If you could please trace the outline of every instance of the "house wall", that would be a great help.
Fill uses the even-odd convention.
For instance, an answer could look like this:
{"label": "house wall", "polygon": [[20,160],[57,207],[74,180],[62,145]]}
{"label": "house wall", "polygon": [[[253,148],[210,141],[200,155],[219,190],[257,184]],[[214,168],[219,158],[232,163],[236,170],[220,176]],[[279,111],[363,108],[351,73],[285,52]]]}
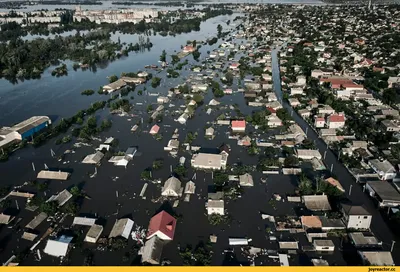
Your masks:
{"label": "house wall", "polygon": [[315,244],[315,249],[318,251],[334,251],[334,246],[330,247],[316,246]]}
{"label": "house wall", "polygon": [[207,210],[208,211],[208,215],[214,214],[215,212],[215,214],[224,215],[224,209],[222,208],[216,208],[208,207]]}
{"label": "house wall", "polygon": [[329,122],[328,120],[328,127],[332,129],[334,129],[344,127],[345,123],[346,122]]}
{"label": "house wall", "polygon": [[30,137],[34,134],[38,132],[47,127],[48,123],[47,121],[46,121],[41,124],[28,130],[21,135],[22,139],[26,139]]}
{"label": "house wall", "polygon": [[346,220],[345,218],[345,223],[348,229],[352,228],[353,229],[369,229],[371,224],[372,216],[370,215],[366,216],[360,215],[361,216],[355,215],[350,215]]}

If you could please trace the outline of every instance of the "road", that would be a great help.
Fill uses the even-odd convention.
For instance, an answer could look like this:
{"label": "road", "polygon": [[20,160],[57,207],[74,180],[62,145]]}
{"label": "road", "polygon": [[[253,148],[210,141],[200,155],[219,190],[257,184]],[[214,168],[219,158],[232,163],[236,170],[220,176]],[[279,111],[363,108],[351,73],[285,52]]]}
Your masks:
{"label": "road", "polygon": [[[307,137],[315,142],[315,144],[319,151],[323,156],[326,150],[326,156],[323,160],[328,169],[331,169],[333,164],[333,169],[332,173],[337,176],[346,191],[346,196],[356,205],[363,205],[372,215],[371,231],[375,234],[375,236],[383,242],[385,251],[390,249],[393,240],[397,240],[385,222],[378,208],[374,204],[369,196],[364,192],[359,184],[357,184],[355,180],[342,163],[339,162],[334,154],[327,146],[327,145],[311,127],[308,123],[297,114],[286,100],[283,100],[281,85],[280,71],[278,59],[278,49],[272,50],[272,74],[274,90],[278,98],[282,103],[283,107],[290,113],[293,111],[292,117],[297,124],[305,131],[307,130]],[[392,255],[396,264],[400,264],[400,256],[396,256],[396,252],[400,252],[397,248],[398,243],[396,243]],[[352,185],[351,195],[349,197],[349,192]]]}

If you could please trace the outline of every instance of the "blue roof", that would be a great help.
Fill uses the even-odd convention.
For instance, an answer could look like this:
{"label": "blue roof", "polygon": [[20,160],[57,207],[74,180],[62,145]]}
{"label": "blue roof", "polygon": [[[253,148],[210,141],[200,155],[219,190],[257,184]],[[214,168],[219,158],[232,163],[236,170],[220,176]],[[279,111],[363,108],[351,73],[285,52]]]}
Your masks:
{"label": "blue roof", "polygon": [[65,243],[68,243],[69,244],[73,239],[74,238],[69,236],[63,235],[59,237],[55,240],[57,241]]}

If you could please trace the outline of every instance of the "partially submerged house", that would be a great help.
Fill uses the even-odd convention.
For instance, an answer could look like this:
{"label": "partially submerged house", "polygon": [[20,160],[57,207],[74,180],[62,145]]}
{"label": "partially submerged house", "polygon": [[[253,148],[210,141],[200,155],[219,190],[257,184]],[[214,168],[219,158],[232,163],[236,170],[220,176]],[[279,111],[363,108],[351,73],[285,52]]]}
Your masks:
{"label": "partially submerged house", "polygon": [[382,182],[367,182],[365,186],[366,186],[366,190],[369,192],[370,196],[375,197],[378,202],[380,207],[395,207],[399,205],[400,205],[400,194],[389,182],[385,181],[380,181]]}
{"label": "partially submerged house", "polygon": [[67,180],[70,175],[71,174],[67,172],[57,171],[55,171],[43,170],[39,172],[37,176],[37,179],[41,179],[58,180]]}
{"label": "partially submerged house", "polygon": [[71,244],[70,244],[73,238],[73,237],[63,235],[59,237],[53,240],[54,239],[49,239],[47,242],[46,246],[44,249],[44,253],[56,257],[65,257],[67,254]]}
{"label": "partially submerged house", "polygon": [[207,211],[208,215],[215,214],[223,215],[225,214],[224,207],[224,200],[222,199],[208,199],[207,206]]}
{"label": "partially submerged house", "polygon": [[147,239],[151,239],[152,237],[156,236],[162,240],[173,240],[176,226],[176,219],[165,211],[162,211],[157,214],[151,218],[148,229],[147,238]]}
{"label": "partially submerged house", "polygon": [[130,234],[133,227],[134,222],[131,219],[127,218],[123,218],[125,219],[121,219],[117,220],[113,227],[109,236],[109,238],[119,237],[120,236],[125,238],[128,239]]}
{"label": "partially submerged house", "polygon": [[101,160],[104,156],[104,154],[102,152],[98,151],[96,153],[87,155],[83,160],[82,163],[87,164],[99,164]]}
{"label": "partially submerged house", "polygon": [[15,217],[11,215],[6,215],[8,214],[1,213],[0,216],[0,225],[3,224],[8,225]]}
{"label": "partially submerged house", "polygon": [[162,189],[161,195],[163,196],[172,197],[177,197],[182,195],[182,190],[181,181],[177,178],[173,176],[166,180],[166,181]]}
{"label": "partially submerged house", "polygon": [[56,195],[52,195],[46,202],[56,201],[59,205],[60,207],[64,205],[68,200],[72,198],[73,195],[67,190],[65,189]]}
{"label": "partially submerged house", "polygon": [[247,174],[241,175],[239,177],[239,182],[240,186],[247,186],[251,187],[255,185],[254,184],[253,178],[250,174],[246,173]]}
{"label": "partially submerged house", "polygon": [[42,212],[41,213],[34,217],[25,227],[26,228],[34,230],[32,229],[34,229],[42,223],[48,216],[46,213]]}
{"label": "partially submerged house", "polygon": [[159,132],[160,128],[158,125],[154,125],[150,130],[150,132],[148,132],[152,135],[155,135]]}
{"label": "partially submerged house", "polygon": [[362,260],[365,265],[374,266],[394,266],[395,264],[393,260],[391,252],[387,251],[358,251],[358,253]]}
{"label": "partially submerged house", "polygon": [[87,234],[86,235],[84,240],[85,242],[96,243],[100,236],[103,231],[103,226],[95,224],[93,224],[90,228]]}
{"label": "partially submerged house", "polygon": [[307,209],[311,210],[312,211],[327,211],[331,210],[331,207],[327,197],[327,195],[304,195],[306,196],[302,196],[303,201]]}
{"label": "partially submerged house", "polygon": [[160,264],[161,257],[164,244],[164,241],[157,236],[153,236],[153,237],[146,241],[143,247],[142,254],[142,263],[147,263],[151,264],[156,265]]}
{"label": "partially submerged house", "polygon": [[74,219],[72,225],[90,226],[93,226],[95,223],[97,219],[96,218],[80,217],[74,217]]}
{"label": "partially submerged house", "polygon": [[372,219],[372,215],[364,208],[366,207],[356,205],[342,204],[343,222],[349,230],[350,229],[358,229],[367,230],[371,227],[370,226]]}

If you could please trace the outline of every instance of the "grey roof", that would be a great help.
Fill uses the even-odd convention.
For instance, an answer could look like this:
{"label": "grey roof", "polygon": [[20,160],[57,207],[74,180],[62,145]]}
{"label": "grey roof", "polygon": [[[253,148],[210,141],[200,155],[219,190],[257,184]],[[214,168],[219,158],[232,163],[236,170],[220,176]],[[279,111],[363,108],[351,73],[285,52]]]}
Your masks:
{"label": "grey roof", "polygon": [[364,206],[354,205],[342,204],[343,211],[348,215],[364,215],[362,216],[370,215],[370,213],[366,210]]}
{"label": "grey roof", "polygon": [[95,218],[79,217],[74,217],[74,219],[72,225],[77,225],[92,226],[94,225],[97,219]]}
{"label": "grey roof", "polygon": [[53,201],[57,201],[59,204],[59,206],[63,206],[71,197],[72,199],[72,195],[68,190],[64,189],[64,190],[59,193],[59,194],[51,196],[47,201],[48,202]]}
{"label": "grey roof", "polygon": [[322,228],[332,228],[341,229],[345,229],[346,227],[343,222],[339,219],[330,219],[324,216],[320,216],[319,218],[321,222],[322,226]]}
{"label": "grey roof", "polygon": [[208,199],[216,200],[220,200],[224,198],[224,193],[221,191],[217,191],[219,192],[212,193],[208,193]]}
{"label": "grey roof", "polygon": [[241,175],[239,177],[239,182],[241,186],[254,186],[254,184],[252,176],[250,174],[246,173],[247,174]]}
{"label": "grey roof", "polygon": [[121,236],[127,239],[129,238],[129,235],[131,230],[133,226],[133,222],[132,220],[128,218],[123,218],[125,219],[121,219],[117,220],[113,227],[109,236],[109,238],[111,238]]}
{"label": "grey roof", "polygon": [[322,259],[313,259],[311,260],[314,266],[329,266],[329,264],[326,260]]}
{"label": "grey roof", "polygon": [[352,241],[356,247],[372,247],[377,246],[381,244],[375,236],[365,236],[364,233],[360,232],[356,232],[352,233],[349,233],[349,236]]}
{"label": "grey roof", "polygon": [[359,255],[361,256],[364,261],[370,265],[379,266],[391,266],[395,265],[391,253],[387,251],[358,251]]}
{"label": "grey roof", "polygon": [[327,197],[327,195],[308,195],[302,197],[306,207],[310,210],[313,211],[324,211],[331,210],[331,207]]}
{"label": "grey roof", "polygon": [[34,217],[35,218],[31,220],[25,227],[30,229],[34,229],[42,222],[47,218],[47,214],[43,212],[40,213],[40,214]]}
{"label": "grey roof", "polygon": [[388,161],[387,160],[383,161],[381,161],[377,159],[372,159],[374,160],[370,160],[369,163],[371,166],[375,168],[379,171],[381,171],[385,173],[391,172],[395,172],[394,166]]}
{"label": "grey roof", "polygon": [[315,246],[326,247],[334,247],[334,243],[330,240],[314,240],[314,244]]}
{"label": "grey roof", "polygon": [[0,215],[0,224],[7,224],[14,218],[10,215],[7,215],[2,213]]}
{"label": "grey roof", "polygon": [[94,224],[95,225],[92,225],[87,234],[86,237],[95,238],[96,238],[101,234],[103,230],[103,226]]}
{"label": "grey roof", "polygon": [[171,178],[167,179],[162,189],[162,195],[169,196],[174,196],[179,195],[181,188],[181,181],[175,177],[169,177]]}
{"label": "grey roof", "polygon": [[28,232],[24,232],[21,238],[27,240],[32,241],[39,235],[32,233]]}
{"label": "grey roof", "polygon": [[70,174],[71,173],[59,171],[53,171],[43,170],[39,172],[37,176],[38,179],[45,179],[62,180],[67,180]]}
{"label": "grey roof", "polygon": [[87,164],[98,164],[104,156],[104,154],[102,152],[98,151],[96,153],[88,155],[83,159],[82,163]]}
{"label": "grey roof", "polygon": [[154,236],[148,240],[145,244],[143,249],[142,258],[142,262],[146,263],[155,264],[159,264],[160,262],[161,257],[164,244],[163,240],[162,240],[156,236]]}
{"label": "grey roof", "polygon": [[50,122],[50,118],[46,116],[34,116],[30,118],[15,125],[10,129],[14,131],[15,131],[21,134],[46,122]]}
{"label": "grey roof", "polygon": [[207,205],[208,208],[224,208],[224,201],[222,200],[215,200],[209,199]]}
{"label": "grey roof", "polygon": [[367,185],[372,188],[375,193],[384,201],[399,201],[400,203],[400,193],[389,183],[385,181],[380,181],[382,182],[367,182]]}

